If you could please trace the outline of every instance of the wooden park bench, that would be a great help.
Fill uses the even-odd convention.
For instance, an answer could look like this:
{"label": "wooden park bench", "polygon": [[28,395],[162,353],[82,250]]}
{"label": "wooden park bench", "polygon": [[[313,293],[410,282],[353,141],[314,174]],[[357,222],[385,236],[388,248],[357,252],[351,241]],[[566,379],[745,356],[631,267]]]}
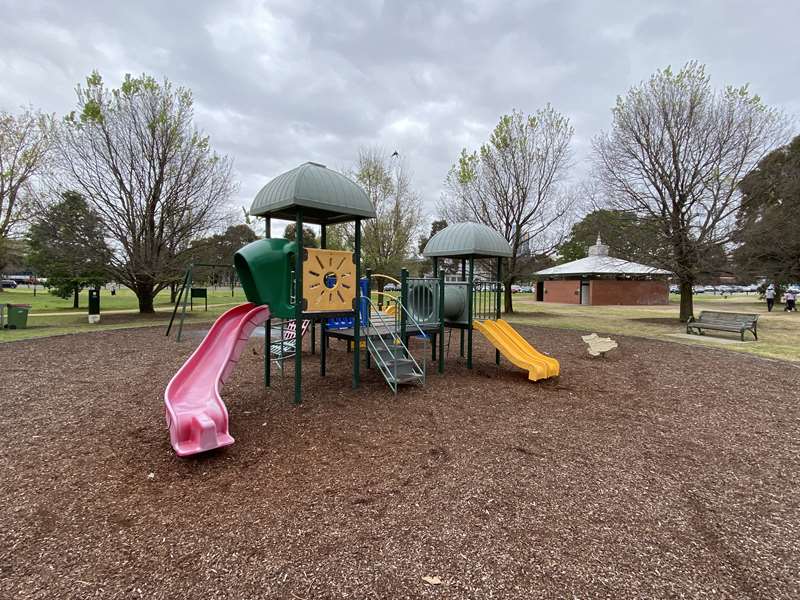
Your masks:
{"label": "wooden park bench", "polygon": [[704,329],[722,331],[735,332],[739,333],[743,342],[745,331],[751,331],[757,341],[757,325],[758,315],[727,312],[711,311],[702,311],[697,319],[691,317],[687,323],[687,334],[697,333],[701,336]]}

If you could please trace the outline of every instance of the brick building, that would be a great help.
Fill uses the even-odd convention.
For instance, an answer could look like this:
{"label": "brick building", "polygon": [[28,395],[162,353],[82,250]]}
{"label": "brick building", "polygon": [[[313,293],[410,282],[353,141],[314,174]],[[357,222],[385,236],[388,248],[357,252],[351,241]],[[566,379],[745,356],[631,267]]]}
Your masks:
{"label": "brick building", "polygon": [[543,270],[536,273],[538,279],[536,291],[538,301],[590,305],[652,305],[667,304],[669,300],[668,278],[671,272],[608,256],[608,246],[603,245],[598,235],[597,244],[590,247],[588,257]]}

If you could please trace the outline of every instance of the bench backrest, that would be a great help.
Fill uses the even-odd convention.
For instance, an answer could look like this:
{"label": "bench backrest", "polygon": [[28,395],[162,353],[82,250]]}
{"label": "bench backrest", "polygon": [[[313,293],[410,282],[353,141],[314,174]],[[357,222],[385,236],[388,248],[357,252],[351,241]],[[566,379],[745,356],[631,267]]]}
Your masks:
{"label": "bench backrest", "polygon": [[730,312],[712,311],[701,311],[701,312],[697,320],[700,322],[717,322],[737,324],[751,324],[756,322],[758,318],[757,314],[734,313]]}

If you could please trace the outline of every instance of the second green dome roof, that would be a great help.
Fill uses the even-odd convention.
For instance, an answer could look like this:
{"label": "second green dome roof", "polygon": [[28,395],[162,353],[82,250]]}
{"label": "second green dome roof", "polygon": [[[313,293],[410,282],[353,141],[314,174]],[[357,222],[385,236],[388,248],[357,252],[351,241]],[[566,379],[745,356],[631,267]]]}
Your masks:
{"label": "second green dome roof", "polygon": [[429,240],[423,251],[423,257],[510,257],[513,253],[511,247],[502,235],[484,224],[472,222],[463,222],[450,225],[437,233]]}

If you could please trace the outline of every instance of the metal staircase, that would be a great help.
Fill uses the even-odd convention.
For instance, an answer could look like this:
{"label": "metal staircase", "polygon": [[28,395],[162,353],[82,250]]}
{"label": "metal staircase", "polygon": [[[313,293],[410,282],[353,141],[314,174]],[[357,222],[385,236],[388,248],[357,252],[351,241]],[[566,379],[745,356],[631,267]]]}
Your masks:
{"label": "metal staircase", "polygon": [[408,333],[416,334],[417,330],[424,335],[422,330],[401,304],[397,303],[397,310],[394,315],[386,315],[378,311],[372,300],[368,298],[370,318],[367,327],[366,344],[371,357],[395,395],[399,385],[413,383],[424,384],[426,376],[426,367],[425,354],[423,353],[421,362],[414,358],[409,349],[403,342],[400,330],[399,323],[402,311],[410,325]]}

